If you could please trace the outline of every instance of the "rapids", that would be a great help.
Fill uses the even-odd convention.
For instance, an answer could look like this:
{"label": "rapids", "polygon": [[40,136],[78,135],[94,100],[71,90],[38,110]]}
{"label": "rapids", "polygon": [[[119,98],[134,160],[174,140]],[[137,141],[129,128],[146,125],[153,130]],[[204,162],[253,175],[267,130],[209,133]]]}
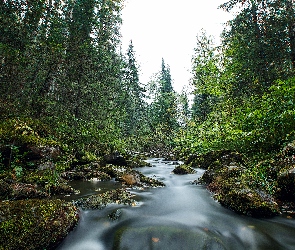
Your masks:
{"label": "rapids", "polygon": [[[149,159],[152,166],[137,169],[147,176],[155,178],[164,182],[167,187],[142,189],[129,189],[135,195],[136,203],[132,206],[112,204],[101,210],[85,210],[80,213],[81,218],[78,225],[64,240],[57,249],[62,250],[148,250],[156,249],[163,250],[194,250],[203,249],[264,250],[295,249],[295,221],[281,216],[270,219],[256,219],[239,215],[223,207],[212,199],[211,195],[204,186],[193,185],[192,181],[201,176],[204,170],[198,169],[196,174],[184,175],[176,175],[171,173],[175,167],[172,163],[158,159]],[[120,187],[118,183],[113,181],[107,182],[95,182],[74,182],[74,187],[79,189],[83,188],[79,197]],[[115,219],[111,220],[108,215],[115,214]]]}

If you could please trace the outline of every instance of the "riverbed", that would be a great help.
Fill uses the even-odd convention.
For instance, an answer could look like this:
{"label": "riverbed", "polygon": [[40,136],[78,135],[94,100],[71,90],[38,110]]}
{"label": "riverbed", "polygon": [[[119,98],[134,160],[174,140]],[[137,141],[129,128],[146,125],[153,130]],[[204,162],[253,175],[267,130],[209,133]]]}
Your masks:
{"label": "riverbed", "polygon": [[[164,182],[166,186],[155,188],[138,188],[130,189],[136,201],[132,206],[112,204],[100,210],[85,210],[80,213],[81,218],[77,226],[64,240],[57,249],[62,250],[149,250],[157,249],[167,250],[229,249],[278,250],[295,249],[295,220],[280,216],[270,219],[257,219],[239,215],[223,207],[213,199],[204,186],[192,184],[192,182],[203,174],[204,170],[196,169],[196,174],[182,175],[176,175],[171,172],[175,167],[175,162],[164,161],[163,159],[150,159],[146,162],[151,163],[152,167],[145,167],[137,169],[145,175]],[[120,187],[120,183],[114,181],[102,182],[94,180],[87,182],[76,182],[72,184],[82,192],[74,197],[67,197],[67,199],[74,199]]]}

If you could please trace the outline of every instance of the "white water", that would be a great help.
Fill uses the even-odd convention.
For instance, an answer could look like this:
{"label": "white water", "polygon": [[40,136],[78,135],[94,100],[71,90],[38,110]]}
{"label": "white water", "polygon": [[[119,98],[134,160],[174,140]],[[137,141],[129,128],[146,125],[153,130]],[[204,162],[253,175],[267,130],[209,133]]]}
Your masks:
{"label": "white water", "polygon": [[[111,205],[101,210],[95,210],[81,211],[81,218],[77,227],[71,232],[57,249],[62,250],[110,250],[114,249],[129,250],[150,250],[155,249],[168,250],[229,249],[238,250],[243,249],[264,250],[295,249],[295,221],[280,217],[269,219],[256,219],[238,215],[224,208],[212,199],[209,192],[203,186],[192,185],[191,182],[202,175],[203,170],[199,170],[195,175],[175,175],[171,173],[175,166],[158,159],[152,159],[148,161],[154,166],[137,169],[145,175],[159,179],[165,183],[167,187],[141,190],[131,190],[136,196],[137,206]],[[112,221],[108,218],[108,214],[120,208],[121,215],[118,220]],[[106,183],[98,183],[92,184],[95,190],[100,186],[105,187]],[[88,190],[89,194],[93,194],[93,190]]]}

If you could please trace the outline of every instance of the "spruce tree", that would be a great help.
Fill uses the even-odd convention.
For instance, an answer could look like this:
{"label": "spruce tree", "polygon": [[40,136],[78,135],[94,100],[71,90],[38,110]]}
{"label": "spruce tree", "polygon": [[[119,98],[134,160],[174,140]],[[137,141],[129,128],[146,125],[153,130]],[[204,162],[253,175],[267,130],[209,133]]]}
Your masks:
{"label": "spruce tree", "polygon": [[127,52],[127,56],[125,60],[124,75],[123,85],[124,91],[124,101],[123,105],[126,111],[125,130],[126,135],[136,135],[140,133],[141,126],[144,121],[144,94],[145,90],[141,86],[139,79],[139,68],[136,61],[136,58],[133,44],[131,39]]}

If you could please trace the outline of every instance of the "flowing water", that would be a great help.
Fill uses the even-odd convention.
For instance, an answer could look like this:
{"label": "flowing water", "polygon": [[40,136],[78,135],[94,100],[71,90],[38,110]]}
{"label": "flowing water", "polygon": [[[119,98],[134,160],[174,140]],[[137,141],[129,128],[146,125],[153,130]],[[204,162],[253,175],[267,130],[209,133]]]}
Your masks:
{"label": "flowing water", "polygon": [[[154,249],[163,250],[231,249],[236,250],[244,249],[263,250],[295,249],[295,220],[284,218],[279,216],[272,219],[256,219],[238,215],[223,207],[212,199],[209,192],[203,186],[192,185],[191,182],[201,176],[204,170],[198,169],[196,174],[188,175],[175,175],[171,173],[175,166],[170,162],[166,162],[159,159],[149,159],[153,166],[137,169],[147,176],[159,179],[165,183],[167,187],[129,190],[134,194],[137,201],[135,206],[118,205],[112,204],[101,210],[91,210],[81,211],[81,218],[78,225],[66,238],[57,249],[62,250],[150,250]],[[120,186],[117,182],[110,182],[79,182],[74,184],[84,187],[80,195],[88,195]],[[116,214],[118,219],[112,220],[107,216],[111,213]]]}

